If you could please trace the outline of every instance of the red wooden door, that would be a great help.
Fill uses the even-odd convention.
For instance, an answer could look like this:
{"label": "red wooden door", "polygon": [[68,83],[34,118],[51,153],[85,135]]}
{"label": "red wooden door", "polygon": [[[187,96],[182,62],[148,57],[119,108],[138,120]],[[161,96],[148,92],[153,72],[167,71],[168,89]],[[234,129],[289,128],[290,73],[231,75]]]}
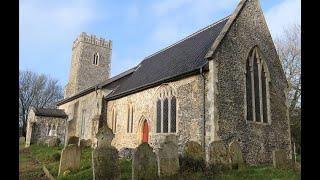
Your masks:
{"label": "red wooden door", "polygon": [[149,130],[147,121],[144,121],[143,127],[142,140],[142,144],[144,142],[148,142],[148,138]]}

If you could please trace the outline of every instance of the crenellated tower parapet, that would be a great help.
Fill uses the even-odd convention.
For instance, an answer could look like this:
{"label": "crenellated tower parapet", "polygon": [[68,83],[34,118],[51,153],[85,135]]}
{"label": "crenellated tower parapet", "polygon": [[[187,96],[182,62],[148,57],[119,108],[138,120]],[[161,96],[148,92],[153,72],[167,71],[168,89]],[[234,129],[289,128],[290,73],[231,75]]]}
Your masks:
{"label": "crenellated tower parapet", "polygon": [[87,33],[83,32],[82,32],[76,39],[73,43],[72,49],[73,49],[78,46],[79,43],[82,42],[88,43],[99,46],[104,47],[110,49],[112,49],[112,42],[111,40],[107,40],[103,38],[99,38],[94,35],[88,35]]}

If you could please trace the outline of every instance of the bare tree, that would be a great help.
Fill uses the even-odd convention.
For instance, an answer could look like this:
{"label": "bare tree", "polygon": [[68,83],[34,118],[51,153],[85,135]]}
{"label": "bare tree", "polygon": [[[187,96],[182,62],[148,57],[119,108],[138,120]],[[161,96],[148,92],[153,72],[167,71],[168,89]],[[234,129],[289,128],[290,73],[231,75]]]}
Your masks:
{"label": "bare tree", "polygon": [[19,124],[22,129],[22,133],[24,137],[26,133],[26,127],[27,117],[29,110],[31,106],[38,108],[54,107],[57,101],[63,98],[62,86],[58,85],[58,81],[47,76],[42,74],[40,75],[30,71],[19,71]]}
{"label": "bare tree", "polygon": [[301,25],[294,24],[284,29],[282,36],[278,37],[275,42],[276,48],[284,70],[287,80],[289,84],[289,90],[288,97],[291,132],[292,141],[293,141],[297,148],[297,152],[300,153],[301,141]]}
{"label": "bare tree", "polygon": [[294,24],[284,29],[282,36],[278,37],[275,41],[275,45],[285,73],[289,84],[289,91],[288,95],[289,105],[289,111],[291,115],[296,107],[300,107],[301,103],[301,25]]}

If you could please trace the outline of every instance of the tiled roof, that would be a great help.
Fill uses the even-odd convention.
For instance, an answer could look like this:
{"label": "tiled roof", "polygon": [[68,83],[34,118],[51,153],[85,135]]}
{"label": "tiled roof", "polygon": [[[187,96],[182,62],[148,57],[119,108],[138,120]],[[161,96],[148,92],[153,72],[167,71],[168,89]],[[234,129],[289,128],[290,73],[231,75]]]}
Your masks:
{"label": "tiled roof", "polygon": [[67,118],[67,116],[65,112],[63,111],[65,110],[58,109],[42,108],[33,108],[35,113],[35,115],[40,116],[55,117]]}
{"label": "tiled roof", "polygon": [[194,71],[198,71],[202,67],[207,64],[207,59],[206,61],[205,56],[211,46],[228,20],[229,16],[205,28],[200,30],[180,41],[146,58],[138,65],[136,69],[128,79],[122,83],[111,93],[105,98],[108,100],[115,99],[144,89],[158,83],[172,78],[189,74]]}
{"label": "tiled roof", "polygon": [[83,90],[76,94],[70,97],[63,99],[55,104],[58,106],[71,101],[85,95],[90,93],[91,92],[95,91],[95,89],[106,88],[113,89],[116,87],[130,76],[134,71],[136,67],[134,67],[115,76],[103,82],[96,85],[90,87],[84,90]]}

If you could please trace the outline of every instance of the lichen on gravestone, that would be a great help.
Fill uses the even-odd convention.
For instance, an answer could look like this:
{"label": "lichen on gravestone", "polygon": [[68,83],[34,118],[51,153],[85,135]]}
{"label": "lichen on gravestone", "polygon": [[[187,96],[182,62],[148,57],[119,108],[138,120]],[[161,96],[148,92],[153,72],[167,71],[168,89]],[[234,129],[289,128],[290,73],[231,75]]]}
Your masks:
{"label": "lichen on gravestone", "polygon": [[273,160],[273,164],[274,168],[281,169],[289,169],[293,168],[293,161],[287,157],[287,152],[285,150],[281,149],[279,150],[273,150],[272,152]]}
{"label": "lichen on gravestone", "polygon": [[97,135],[96,135],[98,143],[98,147],[107,147],[111,146],[111,143],[114,137],[114,135],[111,129],[105,125],[106,126],[101,127],[98,131]]}
{"label": "lichen on gravestone", "polygon": [[102,126],[99,130],[97,134],[98,145],[97,148],[92,151],[92,157],[93,179],[96,180],[106,180],[104,179],[116,180],[120,179],[120,171],[118,155],[118,151],[115,147],[111,146],[112,139],[114,138],[114,134],[112,133],[111,129],[106,126]]}
{"label": "lichen on gravestone", "polygon": [[172,176],[178,174],[180,166],[179,165],[179,161],[178,146],[176,143],[176,136],[174,135],[167,135],[164,142],[160,144],[160,148],[158,150],[158,166],[160,174],[158,175],[163,176]]}
{"label": "lichen on gravestone", "polygon": [[139,180],[143,179],[148,180],[154,180],[158,179],[158,167],[156,155],[153,151],[152,149],[147,142],[140,144],[136,149],[133,156],[132,167],[132,179],[135,180]]}
{"label": "lichen on gravestone", "polygon": [[229,144],[229,148],[228,149],[231,161],[231,165],[233,169],[235,169],[242,168],[244,165],[243,155],[241,149],[240,144],[236,141],[234,141]]}
{"label": "lichen on gravestone", "polygon": [[198,143],[194,141],[190,141],[185,144],[183,152],[183,156],[181,158],[181,169],[184,171],[203,171],[205,168],[205,155],[203,147]]}
{"label": "lichen on gravestone", "polygon": [[63,174],[63,172],[67,170],[72,170],[70,171],[76,170],[80,168],[81,150],[79,146],[75,144],[70,144],[63,149],[61,153],[59,169],[58,176],[62,174]]}
{"label": "lichen on gravestone", "polygon": [[231,169],[230,158],[230,156],[222,140],[219,141],[213,141],[209,146],[209,163],[211,171],[215,172],[219,172],[224,170]]}

